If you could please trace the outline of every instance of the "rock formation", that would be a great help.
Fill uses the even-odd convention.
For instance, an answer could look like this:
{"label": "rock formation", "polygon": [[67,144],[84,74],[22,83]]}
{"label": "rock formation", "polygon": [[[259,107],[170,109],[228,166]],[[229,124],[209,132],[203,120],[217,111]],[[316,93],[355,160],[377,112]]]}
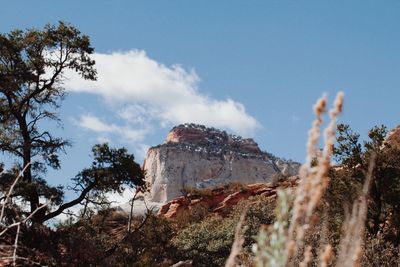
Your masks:
{"label": "rock formation", "polygon": [[249,184],[263,182],[271,182],[274,174],[282,173],[289,176],[297,174],[300,164],[298,163],[281,159],[260,150],[256,142],[252,139],[244,139],[238,136],[228,134],[224,131],[193,124],[185,124],[172,128],[164,144],[149,148],[144,164],[144,169],[146,173],[146,179],[151,187],[149,200],[157,202],[164,203],[172,199],[183,195],[187,189],[196,188],[208,188],[231,183]]}
{"label": "rock formation", "polygon": [[178,218],[182,214],[187,214],[188,211],[194,210],[198,207],[202,207],[206,210],[223,216],[229,212],[233,206],[242,200],[247,199],[252,196],[259,196],[259,195],[275,199],[277,195],[277,188],[285,188],[297,186],[299,180],[297,176],[293,176],[288,179],[277,184],[269,183],[260,183],[245,185],[243,187],[233,191],[222,187],[213,189],[207,194],[195,193],[191,193],[187,195],[176,198],[168,202],[161,207],[158,212],[158,215],[170,219]]}

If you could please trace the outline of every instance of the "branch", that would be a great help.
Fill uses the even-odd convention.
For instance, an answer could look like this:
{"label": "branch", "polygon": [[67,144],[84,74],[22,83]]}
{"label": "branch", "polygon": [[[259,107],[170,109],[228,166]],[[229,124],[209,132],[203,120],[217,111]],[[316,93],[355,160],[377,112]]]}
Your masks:
{"label": "branch", "polygon": [[[31,259],[25,257],[15,256],[16,257],[11,256],[9,257],[1,257],[1,259],[8,260],[6,259],[21,260],[27,262],[34,265],[37,265],[42,267],[43,265],[39,262],[32,261]],[[15,264],[14,266],[16,266]]]}
{"label": "branch", "polygon": [[[18,181],[23,175],[23,174],[26,170],[30,164],[29,162],[19,174],[14,181],[9,190],[7,194],[4,202],[1,208],[0,217],[0,224],[2,220],[3,219],[5,207],[6,205],[9,201],[13,190]],[[1,237],[1,233],[0,235]]]}
{"label": "branch", "polygon": [[63,204],[56,210],[47,214],[43,217],[42,222],[44,222],[57,216],[61,214],[64,210],[69,208],[78,204],[86,198],[87,193],[95,187],[96,183],[97,182],[92,182],[94,183],[90,183],[81,193],[78,198],[75,199],[69,202]]}
{"label": "branch", "polygon": [[88,198],[87,201],[92,204],[101,206],[102,205],[112,205],[110,204],[115,203],[118,201],[107,201],[109,200],[105,201],[107,200],[102,201],[98,201],[92,200]]}
{"label": "branch", "polygon": [[[21,194],[15,193],[13,194],[12,194],[8,197],[10,197],[10,199],[17,197],[22,195]],[[0,197],[0,202],[6,200],[7,199],[7,195],[3,195],[5,196]]]}
{"label": "branch", "polygon": [[46,135],[50,140],[51,142],[52,138],[52,137],[48,131],[45,131],[39,135],[32,137],[31,140],[33,143],[34,141],[39,142],[39,141],[46,142],[42,140],[46,140],[47,139],[42,139],[40,138],[45,138]]}
{"label": "branch", "polygon": [[[39,207],[38,207],[28,216],[25,219],[21,220],[18,218],[16,219],[20,220],[9,225],[6,225],[2,231],[0,233],[0,237],[4,235],[8,230],[14,227],[17,227],[16,235],[15,237],[14,244],[14,248],[13,252],[12,257],[8,257],[13,260],[11,261],[13,262],[13,266],[17,266],[17,259],[21,259],[17,255],[18,246],[18,242],[21,228],[21,225],[24,224],[34,216],[40,209],[44,208],[48,204],[45,204]],[[28,163],[24,168],[18,175],[14,180],[13,184],[10,187],[7,193],[1,206],[0,219],[0,223],[1,225],[4,215],[5,208],[9,202],[10,202],[13,190],[20,178],[23,177],[23,174],[27,169],[30,165],[30,163]],[[5,172],[3,171],[2,170],[1,174]]]}
{"label": "branch", "polygon": [[135,193],[131,201],[130,214],[129,213],[128,225],[128,229],[127,230],[129,234],[131,231],[131,224],[133,216],[133,208],[134,202],[139,191],[139,189],[138,191],[136,188]]}
{"label": "branch", "polygon": [[18,241],[20,230],[20,224],[17,225],[17,230],[14,244],[13,261],[13,266],[16,266],[17,253],[18,245]]}
{"label": "branch", "polygon": [[17,150],[19,149],[22,149],[23,147],[19,145],[13,145],[9,143],[1,142],[0,145],[0,151],[5,152],[7,152],[11,154],[14,154],[22,158],[24,154]]}
{"label": "branch", "polygon": [[[58,63],[59,65],[54,66],[54,72],[51,77],[52,78],[43,81],[43,86],[40,87],[38,83],[36,83],[36,89],[26,96],[24,98],[21,102],[20,108],[21,107],[22,109],[22,106],[30,101],[30,99],[35,99],[35,97],[43,92],[47,89],[51,89],[51,88],[55,83],[57,78],[62,72],[66,66],[67,65],[63,65],[67,62],[67,56],[66,58]],[[50,81],[47,84],[46,81]]]}
{"label": "branch", "polygon": [[38,121],[44,118],[53,118],[54,116],[54,114],[50,112],[44,111],[40,112],[39,113],[39,114],[32,119],[27,125],[28,128],[31,127],[30,129],[34,129],[35,126]]}
{"label": "branch", "polygon": [[12,223],[14,224],[8,225],[1,233],[0,231],[0,236],[1,236],[10,229],[16,226],[18,226],[25,223],[35,215],[38,211],[47,206],[47,204],[43,204],[37,208],[27,217],[23,220],[18,222]]}

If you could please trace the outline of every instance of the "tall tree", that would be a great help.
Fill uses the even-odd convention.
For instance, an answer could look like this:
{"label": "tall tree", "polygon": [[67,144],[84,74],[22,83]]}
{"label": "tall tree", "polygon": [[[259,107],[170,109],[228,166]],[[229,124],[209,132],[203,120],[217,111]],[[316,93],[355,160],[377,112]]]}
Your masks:
{"label": "tall tree", "polygon": [[6,34],[0,34],[0,151],[15,156],[18,160],[20,167],[29,165],[23,175],[24,191],[23,197],[30,203],[31,213],[39,206],[39,197],[46,197],[56,199],[60,201],[62,193],[61,188],[49,187],[41,175],[45,173],[48,166],[56,169],[60,167],[59,155],[69,144],[68,140],[53,136],[49,131],[40,129],[39,125],[42,120],[61,122],[56,113],[65,95],[65,90],[63,86],[63,80],[66,69],[80,74],[83,79],[96,80],[95,61],[89,57],[95,51],[91,46],[89,38],[71,25],[60,21],[57,25],[47,25],[41,30],[36,29],[16,30]]}
{"label": "tall tree", "polygon": [[[388,133],[386,126],[374,126],[368,133],[368,140],[362,143],[358,140],[360,135],[352,131],[349,125],[339,124],[338,131],[337,143],[334,150],[337,161],[345,167],[346,173],[345,179],[357,181],[363,183],[371,160],[371,156],[374,155],[374,168],[368,202],[368,220],[367,228],[371,234],[376,235],[383,233],[397,246],[400,242],[400,149],[396,146],[392,146],[384,141]],[[392,233],[384,233],[386,230]]]}

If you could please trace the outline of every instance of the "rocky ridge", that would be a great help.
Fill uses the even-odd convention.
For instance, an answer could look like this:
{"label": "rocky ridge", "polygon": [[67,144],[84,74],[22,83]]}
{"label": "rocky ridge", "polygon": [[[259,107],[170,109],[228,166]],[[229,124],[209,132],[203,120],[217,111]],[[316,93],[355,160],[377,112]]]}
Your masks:
{"label": "rocky ridge", "polygon": [[149,200],[154,202],[165,203],[175,198],[182,196],[187,189],[196,188],[211,188],[231,183],[238,183],[247,184],[272,182],[274,174],[283,174],[290,176],[297,174],[300,164],[292,161],[276,157],[269,153],[261,151],[254,139],[245,139],[239,136],[232,135],[217,129],[194,124],[183,124],[173,128],[169,133],[164,143],[149,149],[143,166],[146,173],[146,179],[150,186]]}
{"label": "rocky ridge", "polygon": [[175,219],[189,211],[194,210],[199,207],[216,214],[223,216],[227,214],[231,209],[234,206],[241,201],[249,198],[253,196],[266,196],[264,197],[275,199],[277,195],[277,188],[292,188],[296,187],[299,181],[298,176],[292,176],[286,180],[278,183],[259,183],[246,185],[232,192],[230,190],[226,190],[222,187],[212,189],[207,193],[194,192],[174,199],[161,206],[158,212],[158,215],[170,219]]}

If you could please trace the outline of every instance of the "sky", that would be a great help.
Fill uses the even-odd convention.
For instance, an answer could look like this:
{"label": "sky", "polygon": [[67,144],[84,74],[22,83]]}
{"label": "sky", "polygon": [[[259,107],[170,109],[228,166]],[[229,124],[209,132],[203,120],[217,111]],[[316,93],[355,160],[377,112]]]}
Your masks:
{"label": "sky", "polygon": [[[91,38],[98,72],[98,82],[84,81],[69,73],[64,85],[68,93],[59,112],[64,128],[51,128],[55,133],[71,140],[73,145],[62,158],[62,170],[49,172],[49,182],[55,184],[65,184],[83,168],[91,165],[90,150],[95,143],[108,142],[115,147],[126,146],[141,164],[149,147],[162,143],[170,129],[175,125],[186,122],[199,123],[223,129],[231,133],[254,138],[262,150],[300,162],[304,161],[307,133],[313,119],[312,105],[322,94],[327,93],[331,102],[338,91],[345,92],[345,107],[339,122],[347,123],[364,137],[372,126],[383,124],[391,129],[400,123],[399,99],[400,95],[400,1],[383,1],[357,0],[351,1],[237,1],[233,0],[215,1],[108,1],[104,0],[88,1],[23,1],[2,1],[2,15],[0,19],[0,32],[5,33],[14,29],[41,28],[47,23],[55,24],[60,20],[69,22]],[[12,160],[1,155],[3,161]]]}

